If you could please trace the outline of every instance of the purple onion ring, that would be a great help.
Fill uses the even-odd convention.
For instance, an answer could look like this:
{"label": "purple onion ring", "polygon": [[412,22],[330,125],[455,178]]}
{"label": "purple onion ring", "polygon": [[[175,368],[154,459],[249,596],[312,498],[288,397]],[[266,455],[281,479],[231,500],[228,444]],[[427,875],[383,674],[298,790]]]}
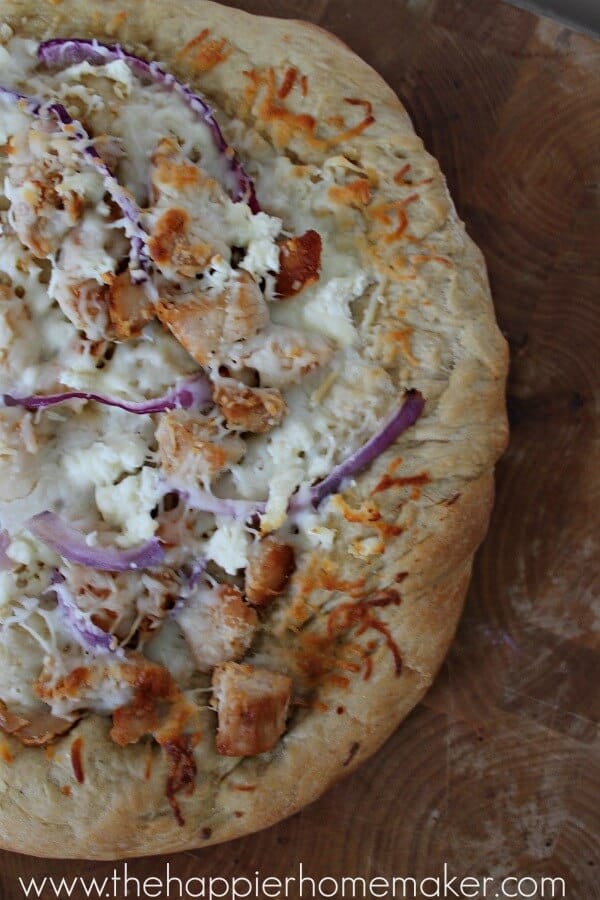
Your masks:
{"label": "purple onion ring", "polygon": [[209,105],[187,85],[180,81],[173,75],[159,67],[156,62],[150,62],[136,55],[129,53],[119,44],[109,45],[87,39],[53,39],[40,43],[38,50],[38,57],[45,66],[57,68],[87,62],[91,65],[101,65],[118,60],[125,62],[137,77],[162,86],[165,90],[177,94],[194,114],[199,121],[209,128],[216,146],[226,164],[226,171],[229,178],[228,188],[234,200],[246,202],[253,213],[260,211],[253,183],[232,150],[228,145]]}
{"label": "purple onion ring", "polygon": [[107,406],[118,408],[131,413],[140,414],[151,414],[176,409],[193,409],[200,410],[212,400],[212,389],[209,379],[202,373],[183,382],[163,396],[150,400],[138,402],[126,401],[90,392],[78,391],[70,391],[54,394],[17,397],[10,394],[1,395],[5,407],[21,406],[29,410],[42,409],[72,400],[94,401]]}
{"label": "purple onion ring", "polygon": [[82,124],[73,118],[62,104],[50,101],[45,102],[0,85],[0,93],[31,116],[43,119],[46,113],[50,113],[56,118],[63,133],[68,137],[83,142],[82,155],[87,158],[102,177],[105,189],[122,211],[129,225],[131,244],[130,268],[137,273],[137,281],[144,280],[150,263],[145,251],[146,232],[141,223],[141,211],[131,193],[120,184],[93,145],[92,140]]}
{"label": "purple onion ring", "polygon": [[119,648],[116,637],[107,633],[93,623],[87,614],[80,609],[66,584],[62,575],[56,572],[52,579],[50,590],[54,592],[56,596],[58,608],[65,624],[79,645],[85,650],[94,655],[110,653],[120,657],[124,656],[123,650]]}
{"label": "purple onion ring", "polygon": [[58,515],[50,511],[45,511],[27,520],[26,526],[32,534],[66,560],[95,569],[116,572],[150,568],[160,565],[164,559],[164,551],[158,539],[154,538],[137,547],[123,550],[115,547],[89,546],[83,533],[73,528]]}

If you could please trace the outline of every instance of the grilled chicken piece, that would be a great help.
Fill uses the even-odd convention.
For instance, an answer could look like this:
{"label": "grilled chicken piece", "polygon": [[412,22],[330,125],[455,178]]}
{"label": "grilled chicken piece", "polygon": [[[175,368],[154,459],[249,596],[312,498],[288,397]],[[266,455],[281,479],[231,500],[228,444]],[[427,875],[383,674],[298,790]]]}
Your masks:
{"label": "grilled chicken piece", "polygon": [[176,476],[183,483],[195,484],[199,482],[208,487],[213,479],[229,466],[237,462],[244,456],[245,444],[239,436],[225,432],[213,418],[200,419],[189,413],[176,409],[162,415],[156,434],[159,456],[162,470],[169,476]]}
{"label": "grilled chicken piece", "polygon": [[158,305],[157,314],[159,319],[173,334],[178,341],[200,365],[206,365],[225,356],[230,346],[238,341],[245,341],[253,337],[269,323],[268,308],[259,287],[248,273],[242,270],[236,270],[233,277],[227,282],[223,290],[209,289],[205,291],[197,290],[175,294],[167,289]]}
{"label": "grilled chicken piece", "polygon": [[286,326],[273,325],[248,341],[240,351],[240,360],[245,366],[258,370],[262,386],[284,389],[299,381],[313,370],[330,362],[334,353],[334,344],[320,334],[302,331]]}
{"label": "grilled chicken piece", "polygon": [[281,421],[287,412],[287,405],[279,391],[274,389],[252,388],[243,384],[224,379],[216,384],[214,392],[214,400],[231,429],[259,434],[267,432]]}
{"label": "grilled chicken piece", "polygon": [[278,297],[283,299],[296,295],[305,287],[317,281],[320,275],[322,243],[320,235],[315,230],[309,230],[302,235],[292,237],[281,243],[279,257],[280,269],[276,279],[275,290]]}
{"label": "grilled chicken piece", "polygon": [[154,306],[145,294],[144,286],[132,284],[128,270],[116,276],[112,270],[114,266],[113,251],[118,258],[127,251],[125,245],[106,248],[103,242],[107,240],[118,242],[119,237],[106,231],[106,222],[95,214],[88,213],[82,223],[70,231],[62,243],[58,260],[53,269],[48,288],[50,296],[57,301],[67,318],[91,340],[126,340],[140,333],[143,327],[154,315]]}
{"label": "grilled chicken piece", "polygon": [[143,286],[132,284],[128,271],[115,276],[111,273],[106,273],[106,282],[100,283],[94,279],[74,280],[62,273],[62,277],[52,276],[52,294],[69,320],[91,340],[103,340],[124,341],[139,335],[144,327],[154,316],[153,305],[146,295]]}
{"label": "grilled chicken piece", "polygon": [[[48,291],[75,326],[94,341],[104,337],[124,341],[138,334],[154,313],[143,287],[132,284],[128,273],[114,274],[114,257],[111,252],[117,250],[117,258],[127,253],[127,241],[113,229],[106,229],[107,221],[90,208],[100,201],[104,192],[100,176],[90,170],[81,171],[81,157],[74,152],[72,142],[62,135],[48,134],[33,126],[25,137],[10,145],[6,190],[10,204],[9,220],[21,242],[38,258],[57,257]],[[111,243],[112,251],[108,252],[104,242]]]}
{"label": "grilled chicken piece", "polygon": [[15,737],[25,746],[46,746],[58,737],[73,728],[80,716],[69,719],[60,718],[47,711],[41,710],[36,712],[29,718],[22,717],[11,712],[4,702],[0,700],[0,730]]}
{"label": "grilled chicken piece", "polygon": [[220,664],[237,659],[244,655],[252,643],[258,622],[256,612],[244,602],[241,592],[234,585],[222,584],[215,588],[205,585],[198,589],[186,602],[184,607],[176,613],[176,618],[191,649],[200,670],[207,671]]}
{"label": "grilled chicken piece", "polygon": [[227,663],[216,668],[213,674],[213,700],[218,712],[218,728],[216,742],[217,753],[227,756],[252,756],[268,751],[273,747],[284,732],[292,693],[292,681],[288,676],[246,664]]}
{"label": "grilled chicken piece", "polygon": [[46,258],[58,250],[65,236],[80,220],[87,201],[85,194],[86,179],[77,176],[78,161],[75,156],[71,142],[65,136],[46,133],[34,124],[26,134],[18,139],[13,138],[7,148],[10,164],[8,168],[5,188],[10,204],[9,220],[19,239],[37,258]]}
{"label": "grilled chicken piece", "polygon": [[65,582],[78,607],[91,617],[92,622],[104,631],[112,634],[121,642],[130,636],[132,627],[140,633],[155,631],[180,594],[180,585],[174,572],[166,567],[154,570],[152,574],[131,571],[116,573],[96,570],[86,566],[71,564],[65,574]]}
{"label": "grilled chicken piece", "polygon": [[184,278],[193,278],[207,266],[216,252],[214,246],[206,239],[194,239],[190,234],[190,217],[186,210],[176,207],[171,207],[161,214],[155,223],[152,234],[148,241],[148,250],[151,257],[163,274]]}
{"label": "grilled chicken piece", "polygon": [[294,551],[291,545],[277,541],[274,537],[267,537],[256,544],[249,559],[246,571],[246,582],[245,591],[248,602],[255,606],[262,607],[267,605],[277,596],[282,593],[295,569]]}
{"label": "grilled chicken piece", "polygon": [[123,747],[138,741],[147,734],[151,734],[166,754],[168,769],[166,794],[179,825],[183,825],[184,821],[176,796],[179,792],[189,795],[193,792],[197,770],[193,752],[192,738],[184,732],[192,721],[197,725],[197,707],[182,694],[170,673],[162,666],[139,657],[134,666],[124,668],[124,677],[132,684],[133,694],[131,701],[113,712],[113,726],[109,735],[115,743]]}
{"label": "grilled chicken piece", "polygon": [[154,316],[154,306],[147,296],[143,286],[132,283],[129,273],[127,271],[113,277],[105,287],[105,291],[108,308],[109,327],[107,336],[117,341],[124,341],[139,335],[144,327]]}
{"label": "grilled chicken piece", "polygon": [[65,315],[78,330],[82,331],[89,340],[98,341],[107,337],[110,329],[106,285],[98,283],[95,279],[75,280],[62,271],[55,268],[51,281],[50,294],[58,303]]}
{"label": "grilled chicken piece", "polygon": [[161,745],[171,734],[179,734],[184,728],[186,721],[194,717],[196,711],[191,702],[187,700],[180,691],[171,675],[163,666],[141,659],[135,667],[130,667],[129,677],[133,690],[133,696],[130,702],[113,712],[113,726],[110,733],[111,739],[121,746],[135,743],[147,734],[152,734]]}
{"label": "grilled chicken piece", "polygon": [[151,257],[166,278],[175,281],[194,277],[203,271],[214,256],[219,255],[225,259],[229,259],[228,230],[228,216],[232,202],[220,184],[201,168],[186,158],[175,140],[166,138],[161,140],[153,154],[150,176],[152,207],[155,217],[148,243],[148,249]]}

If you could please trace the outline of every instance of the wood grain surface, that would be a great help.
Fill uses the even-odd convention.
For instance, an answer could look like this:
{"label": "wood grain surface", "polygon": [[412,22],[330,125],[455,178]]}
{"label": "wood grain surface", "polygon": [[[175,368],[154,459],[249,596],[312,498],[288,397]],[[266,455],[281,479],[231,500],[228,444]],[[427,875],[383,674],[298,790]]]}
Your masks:
{"label": "wood grain surface", "polygon": [[[598,428],[600,241],[600,45],[565,28],[493,0],[237,0],[249,11],[310,19],[340,36],[383,75],[405,102],[429,150],[439,158],[459,210],[487,258],[499,320],[512,348],[509,406],[512,429],[510,448],[498,467],[497,498],[490,533],[479,555],[465,613],[453,649],[433,690],[386,745],[352,777],[292,819],[262,833],[223,846],[172,857],[172,873],[182,878],[213,875],[291,874],[300,860],[311,876],[437,875],[446,863],[453,875],[558,875],[566,880],[568,900],[600,899],[598,716],[600,712],[600,641],[598,629],[598,507],[600,503]],[[49,862],[0,853],[0,900],[22,900],[18,875],[109,875],[113,864]],[[165,859],[130,861],[129,873],[141,878],[164,873]]]}

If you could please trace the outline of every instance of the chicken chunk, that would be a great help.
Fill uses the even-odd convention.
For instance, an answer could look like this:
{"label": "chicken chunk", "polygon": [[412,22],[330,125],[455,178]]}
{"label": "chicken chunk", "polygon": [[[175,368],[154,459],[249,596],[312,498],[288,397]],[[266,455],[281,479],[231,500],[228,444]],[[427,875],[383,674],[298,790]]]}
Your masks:
{"label": "chicken chunk", "polygon": [[0,699],[0,730],[15,737],[25,746],[46,746],[58,737],[71,729],[76,723],[79,717],[64,719],[53,715],[48,708],[37,710],[27,718],[12,713]]}
{"label": "chicken chunk", "polygon": [[[147,734],[152,734],[159,744],[163,744],[171,735],[180,733],[188,720],[193,718],[196,713],[194,706],[180,691],[171,675],[164,667],[141,657],[133,657],[128,665],[120,666],[121,681],[131,686],[131,696],[128,702],[114,711],[112,716],[113,724],[110,734],[112,740],[121,746],[135,743]],[[117,671],[110,676],[116,677]]]}
{"label": "chicken chunk", "polygon": [[127,271],[118,275],[107,273],[103,283],[91,278],[82,280],[71,277],[66,271],[55,270],[51,282],[51,293],[69,320],[91,340],[108,339],[118,341],[124,341],[139,335],[144,327],[154,316],[153,304],[148,299],[142,286],[133,284]]}
{"label": "chicken chunk", "polygon": [[8,147],[9,164],[5,188],[7,197],[10,202],[9,220],[19,239],[38,258],[48,257],[58,250],[64,237],[81,219],[84,209],[90,200],[99,199],[101,195],[101,181],[95,173],[79,174],[80,163],[73,151],[73,144],[62,135],[47,133],[36,124],[25,135],[13,139]]}
{"label": "chicken chunk", "polygon": [[97,570],[90,567],[72,564],[65,573],[65,584],[80,609],[90,616],[92,622],[104,631],[113,634],[120,641],[125,641],[132,634],[132,628],[142,633],[155,631],[179,596],[180,586],[174,573],[168,568],[154,570],[151,574],[132,571],[116,573]]}
{"label": "chicken chunk", "polygon": [[266,302],[257,284],[248,273],[237,269],[222,290],[209,288],[205,291],[197,290],[175,294],[167,289],[157,308],[157,317],[173,334],[178,341],[201,366],[224,358],[232,344],[252,338],[269,323],[269,314]]}
{"label": "chicken chunk", "polygon": [[335,349],[332,342],[319,334],[302,331],[286,326],[273,325],[250,340],[240,350],[239,359],[245,366],[258,370],[262,386],[284,389],[299,381],[316,368],[326,365],[331,361]]}
{"label": "chicken chunk", "polygon": [[177,207],[170,207],[157,218],[147,246],[151,257],[163,274],[177,278],[193,278],[207,266],[216,252],[215,246],[205,238],[194,238],[190,231],[190,216],[185,210]]}
{"label": "chicken chunk", "polygon": [[129,272],[124,272],[113,277],[104,288],[108,307],[108,316],[110,325],[108,337],[117,341],[124,341],[139,335],[144,327],[154,316],[154,306],[148,297],[143,286],[132,283]]}
{"label": "chicken chunk", "polygon": [[201,168],[183,155],[177,142],[171,139],[162,139],[153,154],[150,177],[152,209],[154,220],[148,243],[149,254],[165,277],[173,281],[194,277],[202,272],[216,254],[228,260],[230,251],[227,239],[227,215],[232,202],[222,187]]}
{"label": "chicken chunk", "polygon": [[322,244],[320,235],[315,230],[309,230],[302,235],[292,237],[281,243],[279,257],[280,268],[275,285],[275,293],[282,299],[296,295],[305,287],[317,281],[320,273]]}
{"label": "chicken chunk", "polygon": [[50,282],[50,294],[58,303],[64,314],[78,330],[82,331],[89,340],[98,341],[107,337],[110,326],[106,293],[106,285],[100,284],[95,279],[76,280],[71,278],[66,272],[55,269]]}
{"label": "chicken chunk", "polygon": [[177,410],[165,413],[161,418],[156,434],[159,456],[163,472],[169,476],[176,476],[181,483],[202,484],[207,488],[213,479],[231,465],[238,462],[244,456],[245,444],[239,436],[225,432],[214,419],[208,418],[201,419],[183,411]]}
{"label": "chicken chunk", "polygon": [[292,693],[292,681],[288,676],[246,664],[227,663],[215,669],[212,680],[214,701],[218,714],[218,728],[216,742],[217,753],[227,756],[252,756],[268,751],[273,747],[284,732]]}
{"label": "chicken chunk", "polygon": [[105,219],[89,212],[83,221],[69,233],[62,243],[58,260],[53,268],[48,289],[50,296],[57,301],[67,318],[91,340],[110,339],[124,340],[139,333],[143,327],[154,315],[153,307],[142,286],[133,284],[127,271],[117,275],[114,271],[116,265],[115,261],[127,253],[127,246],[114,229],[106,229]]}
{"label": "chicken chunk", "polygon": [[277,541],[274,537],[267,537],[259,542],[255,547],[249,559],[246,571],[246,598],[253,606],[264,607],[277,596],[282,593],[295,569],[294,551],[291,545]]}
{"label": "chicken chunk", "polygon": [[267,432],[281,421],[287,412],[287,406],[279,391],[275,389],[252,388],[243,384],[223,379],[215,385],[214,400],[222,413],[229,427],[235,430],[252,432],[258,434]]}
{"label": "chicken chunk", "polygon": [[209,671],[215,666],[242,657],[252,643],[258,623],[256,612],[244,602],[241,592],[233,585],[223,584],[213,588],[203,584],[186,602],[183,608],[177,612],[176,618],[180,626],[201,671]]}

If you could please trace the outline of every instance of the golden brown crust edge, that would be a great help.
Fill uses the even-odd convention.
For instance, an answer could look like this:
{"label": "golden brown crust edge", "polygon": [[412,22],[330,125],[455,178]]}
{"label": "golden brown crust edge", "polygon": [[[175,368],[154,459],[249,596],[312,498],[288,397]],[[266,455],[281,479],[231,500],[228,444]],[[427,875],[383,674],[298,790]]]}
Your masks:
{"label": "golden brown crust edge", "polygon": [[[405,665],[398,677],[385,646],[377,650],[371,680],[360,682],[360,690],[343,692],[344,716],[337,715],[334,690],[327,711],[306,710],[295,716],[292,728],[272,754],[242,761],[225,772],[207,751],[202,758],[194,797],[181,803],[187,825],[178,827],[163,796],[167,769],[159,749],[140,744],[122,751],[108,740],[109,721],[90,717],[57,743],[52,757],[39,750],[10,747],[16,758],[10,763],[0,761],[0,836],[5,848],[43,856],[85,858],[111,858],[171,852],[227,840],[265,827],[301,808],[351,771],[376,750],[425,693],[440,666],[454,633],[468,584],[474,552],[484,536],[493,500],[493,464],[506,442],[504,390],[507,362],[506,347],[496,328],[481,255],[467,237],[458,269],[465,316],[478,307],[478,329],[470,336],[487,375],[479,395],[476,419],[464,407],[474,405],[462,390],[448,392],[439,420],[465,423],[468,441],[469,422],[480,418],[488,427],[473,466],[476,476],[463,478],[452,505],[436,504],[425,512],[408,545],[387,547],[384,560],[374,572],[372,588],[389,586],[399,571],[410,573],[401,584],[402,605],[387,610],[385,619],[402,648]],[[333,64],[344,68],[351,58],[351,85],[382,107],[381,120],[401,121],[405,130],[410,127],[402,106],[376,73],[335,39],[315,27],[276,20],[261,20],[241,14],[232,27],[230,11],[205,2],[180,2],[175,20],[211,25],[232,38],[237,32],[259,60],[269,58],[275,38],[286,34],[298,53],[309,45],[316,67]],[[42,12],[36,4],[10,0],[2,14],[8,18],[31,14],[29,25],[19,27],[33,34],[90,33],[98,6],[70,0]],[[131,7],[146,30],[153,31],[153,3],[111,3],[102,4],[102,20],[110,22],[110,13]],[[71,746],[76,736],[83,736],[85,781],[65,795],[63,786],[72,782]],[[156,49],[165,58],[176,33],[163,28]],[[386,456],[369,474],[363,497],[390,461]],[[126,23],[118,38],[137,44],[134,26]],[[450,474],[457,457],[450,453],[447,465]],[[479,288],[473,295],[471,281],[479,281]]]}

